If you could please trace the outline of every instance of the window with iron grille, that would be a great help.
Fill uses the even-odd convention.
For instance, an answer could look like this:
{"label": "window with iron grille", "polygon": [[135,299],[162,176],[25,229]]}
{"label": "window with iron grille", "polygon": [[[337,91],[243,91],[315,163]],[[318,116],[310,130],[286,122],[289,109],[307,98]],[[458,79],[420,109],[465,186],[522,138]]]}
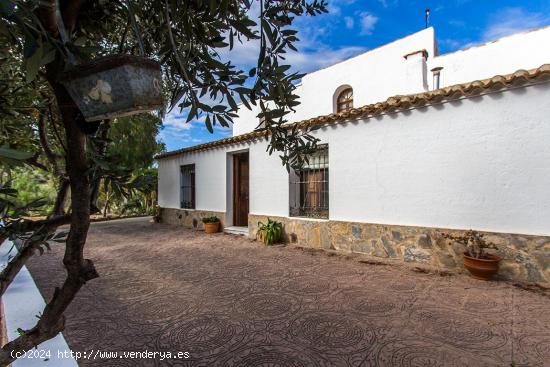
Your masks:
{"label": "window with iron grille", "polygon": [[290,176],[290,216],[296,216],[318,218],[328,218],[329,210],[329,170],[328,145],[320,145],[317,151],[307,156],[307,161],[300,170],[291,171]]}
{"label": "window with iron grille", "polygon": [[195,167],[194,163],[189,165],[184,165],[180,167],[180,178],[181,186],[180,207],[188,209],[195,209]]}
{"label": "window with iron grille", "polygon": [[337,105],[336,112],[343,112],[349,110],[353,108],[353,90],[350,86],[350,88],[347,88],[340,92],[338,96],[336,101]]}

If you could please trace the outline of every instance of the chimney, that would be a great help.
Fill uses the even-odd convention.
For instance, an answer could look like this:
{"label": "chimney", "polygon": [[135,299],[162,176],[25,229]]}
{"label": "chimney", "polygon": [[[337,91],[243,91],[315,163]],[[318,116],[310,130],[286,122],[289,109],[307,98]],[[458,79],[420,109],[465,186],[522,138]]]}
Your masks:
{"label": "chimney", "polygon": [[441,70],[444,68],[442,67],[436,67],[430,70],[433,74],[433,90],[435,90],[441,88]]}
{"label": "chimney", "polygon": [[406,86],[405,85],[406,93],[409,94],[422,92],[428,90],[427,75],[427,64],[428,52],[424,49],[407,54],[404,56],[406,64],[405,80]]}

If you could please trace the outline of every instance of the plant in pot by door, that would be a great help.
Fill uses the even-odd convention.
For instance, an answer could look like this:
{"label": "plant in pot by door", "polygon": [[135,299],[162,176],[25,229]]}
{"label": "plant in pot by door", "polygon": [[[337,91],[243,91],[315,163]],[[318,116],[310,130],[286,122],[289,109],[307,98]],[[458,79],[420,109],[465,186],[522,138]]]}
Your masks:
{"label": "plant in pot by door", "polygon": [[219,230],[220,225],[220,221],[218,217],[214,216],[207,216],[209,217],[202,218],[202,223],[203,221],[205,233],[217,233]]}
{"label": "plant in pot by door", "polygon": [[263,242],[267,245],[272,245],[280,241],[282,232],[282,222],[274,221],[268,218],[268,223],[258,222],[258,228],[256,236]]}
{"label": "plant in pot by door", "polygon": [[490,280],[498,271],[500,262],[502,258],[496,255],[485,252],[488,249],[493,249],[497,250],[498,248],[495,244],[484,239],[484,235],[471,229],[461,236],[455,236],[450,234],[442,233],[442,237],[456,242],[466,246],[466,250],[463,254],[464,264],[465,268],[469,271],[474,278],[485,280]]}

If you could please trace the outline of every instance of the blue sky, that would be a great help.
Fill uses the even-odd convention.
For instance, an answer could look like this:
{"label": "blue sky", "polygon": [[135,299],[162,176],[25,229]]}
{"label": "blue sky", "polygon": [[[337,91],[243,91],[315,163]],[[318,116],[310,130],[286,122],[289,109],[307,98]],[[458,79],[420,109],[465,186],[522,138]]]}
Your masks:
{"label": "blue sky", "polygon": [[[448,0],[444,1],[426,0],[328,0],[330,13],[318,17],[298,19],[296,26],[300,33],[299,53],[289,55],[288,62],[294,69],[304,72],[309,72],[350,57],[420,30],[424,28],[424,9],[431,8],[430,24],[435,30],[440,53],[446,53],[495,39],[524,30],[550,25],[550,0],[525,0],[521,1],[495,0]],[[168,114],[164,121],[164,127],[158,138],[166,144],[169,151],[231,136],[231,130],[218,126],[211,135],[200,120],[185,124],[186,114],[176,110]],[[237,48],[225,56],[241,67],[249,67],[254,64],[258,44],[250,43]]]}

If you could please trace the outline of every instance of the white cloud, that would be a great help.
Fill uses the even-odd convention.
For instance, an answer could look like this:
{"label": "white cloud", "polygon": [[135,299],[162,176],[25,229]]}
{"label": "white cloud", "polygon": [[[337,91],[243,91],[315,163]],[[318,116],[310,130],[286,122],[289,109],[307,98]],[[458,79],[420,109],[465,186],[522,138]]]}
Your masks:
{"label": "white cloud", "polygon": [[344,17],[345,24],[347,29],[352,29],[354,26],[354,19],[351,17]]}
{"label": "white cloud", "polygon": [[182,130],[188,130],[192,128],[192,122],[186,123],[187,115],[187,111],[182,111],[180,112],[178,107],[175,107],[173,110],[166,114],[163,121],[163,125],[168,126],[176,127]]}
{"label": "white cloud", "polygon": [[287,59],[288,64],[293,65],[294,68],[299,71],[306,72],[314,71],[319,69],[349,58],[367,50],[363,47],[351,46],[349,47],[343,47],[338,49],[334,49],[327,47],[321,47],[313,51],[309,52],[292,53],[288,54]]}
{"label": "white cloud", "polygon": [[468,44],[470,43],[470,41],[464,40],[460,40],[449,38],[442,38],[444,39],[439,39],[438,42],[439,45],[444,47],[448,50],[452,51],[457,50],[463,48]]}
{"label": "white cloud", "polygon": [[[550,24],[550,17],[540,13],[531,13],[519,7],[509,7],[498,10],[490,16],[486,26],[482,31],[478,39],[454,39],[450,38],[438,40],[440,44],[446,47],[451,51],[472,47],[510,35],[528,30],[541,27]],[[462,27],[467,26],[465,22],[461,20],[450,20],[449,24],[456,27]]]}
{"label": "white cloud", "polygon": [[466,25],[465,21],[456,19],[452,19],[448,21],[448,24],[454,27],[460,28],[464,28]]}
{"label": "white cloud", "polygon": [[363,35],[368,35],[372,34],[373,31],[375,26],[379,19],[378,17],[368,12],[361,12],[359,15],[361,19],[360,20],[361,29],[360,34]]}
{"label": "white cloud", "polygon": [[[333,47],[328,45],[323,41],[323,37],[330,32],[330,24],[319,22],[311,23],[318,19],[314,18],[309,19],[301,19],[296,27],[299,31],[298,36],[301,40],[297,43],[298,53],[288,49],[285,59],[282,63],[292,65],[293,70],[301,72],[310,72],[337,62],[367,50],[363,47],[355,46]],[[237,66],[246,70],[252,67],[256,66],[259,50],[259,40],[253,40],[240,44],[236,44],[232,51],[225,50],[219,54],[225,60],[229,60]],[[352,22],[351,26],[353,26],[353,18],[350,18]]]}
{"label": "white cloud", "polygon": [[176,138],[178,142],[182,146],[186,146],[194,144],[202,143],[202,140],[198,138],[193,136],[193,133],[189,130],[182,129],[179,127],[169,125],[165,125],[163,129],[159,132],[158,137],[160,140],[165,142]]}
{"label": "white cloud", "polygon": [[496,39],[523,31],[539,27],[550,22],[550,17],[546,16],[541,13],[531,13],[519,7],[511,7],[498,10],[490,19],[489,24],[483,34],[483,41],[487,41]]}
{"label": "white cloud", "polygon": [[[326,39],[337,27],[342,25],[342,8],[357,0],[344,0],[331,3],[329,14],[313,17],[297,17],[293,28],[299,31],[298,36],[300,40],[296,45],[299,52],[288,51],[282,63],[292,65],[293,70],[301,72],[310,72],[338,62],[364,52],[366,48],[358,46],[333,46],[327,44]],[[165,129],[160,133],[159,137],[166,141],[168,137],[174,138],[184,146],[192,145],[209,140],[211,135],[205,135],[204,118],[200,121],[194,120],[189,123],[185,123],[188,110],[180,111],[176,108],[171,112],[167,114],[164,120]],[[259,40],[248,41],[243,39],[243,44],[236,42],[233,50],[224,49],[219,51],[221,59],[225,61],[229,60],[238,67],[246,71],[251,68],[256,66],[259,50]],[[216,125],[214,127],[215,133],[212,138],[226,137],[231,135],[231,128],[226,128]],[[372,28],[378,19],[372,16],[367,19],[372,25],[361,23],[362,29],[366,26]],[[345,17],[351,20],[345,19],[345,26],[354,27],[356,23],[353,17]],[[252,8],[248,15],[253,18],[260,12],[257,6]]]}
{"label": "white cloud", "polygon": [[378,1],[382,7],[386,8],[390,7],[394,7],[398,5],[399,1],[397,0],[378,0]]}

